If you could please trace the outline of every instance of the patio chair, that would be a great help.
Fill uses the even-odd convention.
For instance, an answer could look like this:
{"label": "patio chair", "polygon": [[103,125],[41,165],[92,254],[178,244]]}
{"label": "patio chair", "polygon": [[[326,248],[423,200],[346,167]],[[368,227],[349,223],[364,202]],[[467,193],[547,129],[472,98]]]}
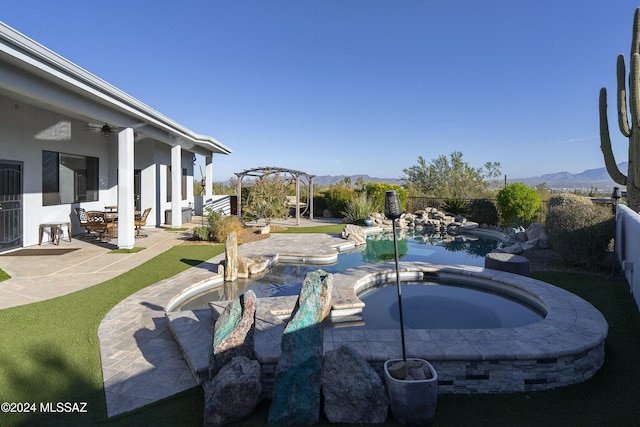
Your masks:
{"label": "patio chair", "polygon": [[105,213],[101,211],[87,211],[87,224],[86,228],[98,234],[100,240],[104,240],[105,234],[112,230],[114,225],[113,221],[109,221]]}
{"label": "patio chair", "polygon": [[83,208],[74,208],[74,210],[78,218],[80,226],[84,228],[85,228],[86,232],[83,236],[79,237],[82,239],[91,238],[96,238],[96,235],[92,233],[92,232],[88,226],[88,222],[87,213],[85,209]]}
{"label": "patio chair", "polygon": [[149,214],[151,210],[151,208],[146,208],[139,218],[134,219],[134,224],[136,233],[135,236],[136,238],[143,237],[147,237],[147,234],[142,234],[141,232],[141,228],[146,225],[146,221]]}

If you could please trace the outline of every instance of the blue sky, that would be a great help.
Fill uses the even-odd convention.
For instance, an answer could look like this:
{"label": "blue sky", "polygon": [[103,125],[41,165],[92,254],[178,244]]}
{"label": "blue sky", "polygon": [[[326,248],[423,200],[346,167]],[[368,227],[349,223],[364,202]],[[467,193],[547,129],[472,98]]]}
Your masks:
{"label": "blue sky", "polygon": [[634,10],[640,3],[628,0],[443,1],[391,0],[211,0],[174,2],[138,0],[100,2],[69,0],[62,2],[23,0],[2,6],[0,20],[196,132],[214,137],[234,151],[230,156],[214,156],[214,181],[222,181],[247,168],[275,166],[301,170],[316,175],[366,175],[396,179],[421,156],[428,160],[460,150],[470,165],[478,168],[487,162],[499,162],[508,178],[522,178],[563,171],[575,173],[605,166],[599,147],[598,94],[603,85],[608,89],[610,125],[617,162],[627,161],[627,141],[618,133],[615,108],[615,62],[620,52],[628,58]]}

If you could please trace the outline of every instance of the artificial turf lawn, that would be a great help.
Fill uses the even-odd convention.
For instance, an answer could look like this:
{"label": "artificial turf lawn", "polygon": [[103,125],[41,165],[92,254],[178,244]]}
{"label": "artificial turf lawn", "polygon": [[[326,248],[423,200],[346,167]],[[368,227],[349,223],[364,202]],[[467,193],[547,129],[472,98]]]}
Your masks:
{"label": "artificial turf lawn", "polygon": [[111,308],[124,298],[149,285],[171,276],[223,252],[223,245],[193,245],[175,247],[132,270],[104,283],[61,297],[33,304],[0,310],[0,330],[2,334],[0,345],[0,402],[35,402],[38,407],[40,402],[87,402],[88,412],[71,416],[55,415],[34,416],[30,414],[0,413],[0,426],[23,425],[92,425],[105,421],[106,414],[97,333],[98,325]]}
{"label": "artificial turf lawn", "polygon": [[[107,420],[101,374],[97,328],[104,315],[119,301],[138,290],[222,252],[222,246],[178,246],[115,279],[60,298],[0,311],[0,402],[87,402],[88,413],[67,415],[55,414],[0,414],[0,426],[54,425],[161,426],[202,426],[203,392],[197,387],[128,414]],[[640,379],[640,315],[626,283],[622,280],[608,281],[598,276],[562,273],[535,273],[534,277],[560,286],[579,295],[594,304],[606,317],[609,325],[604,366],[594,377],[580,384],[549,391],[494,395],[440,395],[434,426],[567,426],[636,425],[640,419],[640,392],[637,386]],[[265,425],[268,406],[266,400],[251,417],[231,425],[246,427]],[[330,425],[323,416],[319,425]],[[388,426],[397,424],[389,417]]]}

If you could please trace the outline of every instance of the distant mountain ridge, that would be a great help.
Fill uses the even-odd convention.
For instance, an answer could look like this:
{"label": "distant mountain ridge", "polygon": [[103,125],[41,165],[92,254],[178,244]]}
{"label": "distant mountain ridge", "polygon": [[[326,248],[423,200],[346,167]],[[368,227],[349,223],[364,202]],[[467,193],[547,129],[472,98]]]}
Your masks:
{"label": "distant mountain ridge", "polygon": [[[525,178],[507,178],[507,183],[521,182],[533,187],[539,184],[546,184],[549,188],[569,191],[578,189],[588,191],[593,188],[604,191],[620,185],[615,183],[608,174],[605,167],[600,168],[591,169],[575,174],[568,172],[561,172],[546,174],[540,176]],[[353,186],[361,177],[364,182],[384,182],[401,185],[405,184],[403,179],[397,178],[386,178],[372,177],[366,174],[357,174],[355,175],[320,175],[314,177],[314,184],[321,186],[327,186],[339,183],[349,177]],[[619,169],[625,174],[628,166],[626,162],[618,164]]]}
{"label": "distant mountain ridge", "polygon": [[404,180],[391,178],[382,178],[372,177],[368,175],[363,174],[347,176],[349,175],[327,175],[315,176],[313,179],[314,184],[326,186],[338,183],[342,181],[346,178],[350,178],[352,185],[355,185],[357,181],[361,178],[365,183],[370,182],[384,182],[401,185],[404,184]]}
{"label": "distant mountain ridge", "polygon": [[[549,187],[555,189],[563,189],[568,190],[579,189],[588,190],[592,188],[596,188],[600,190],[607,190],[620,185],[614,182],[609,175],[605,167],[590,169],[577,174],[573,174],[568,172],[562,172],[546,174],[536,177],[507,179],[508,183],[515,182],[521,182],[533,186],[544,183]],[[618,168],[624,173],[626,173],[628,166],[627,162],[618,163]]]}

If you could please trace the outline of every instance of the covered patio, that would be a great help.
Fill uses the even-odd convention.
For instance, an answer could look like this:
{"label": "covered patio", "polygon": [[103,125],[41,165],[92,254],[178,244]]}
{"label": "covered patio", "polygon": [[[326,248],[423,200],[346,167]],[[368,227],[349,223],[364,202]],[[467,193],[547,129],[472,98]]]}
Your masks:
{"label": "covered patio", "polygon": [[0,253],[37,244],[41,225],[71,222],[74,232],[84,232],[75,213],[74,208],[107,212],[111,209],[117,212],[117,240],[119,248],[131,248],[135,245],[135,214],[151,207],[146,227],[158,227],[170,217],[170,226],[176,228],[182,226],[182,211],[193,207],[193,166],[196,155],[205,157],[205,196],[212,196],[213,154],[229,155],[232,151],[214,138],[194,132],[4,24],[0,24],[0,172]]}

